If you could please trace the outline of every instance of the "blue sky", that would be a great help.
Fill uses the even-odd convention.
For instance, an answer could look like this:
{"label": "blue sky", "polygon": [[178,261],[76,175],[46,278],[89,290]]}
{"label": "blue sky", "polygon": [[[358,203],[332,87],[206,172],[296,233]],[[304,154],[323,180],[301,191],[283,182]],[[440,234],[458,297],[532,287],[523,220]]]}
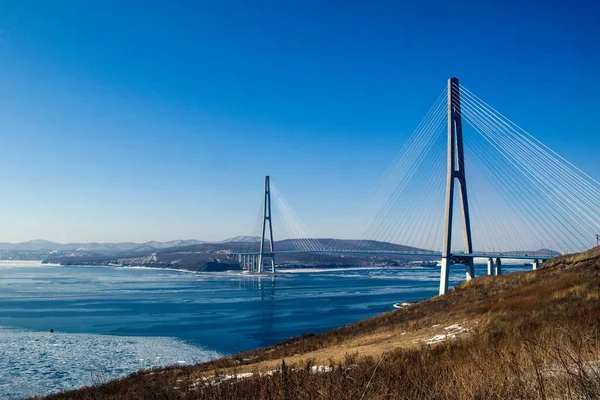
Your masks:
{"label": "blue sky", "polygon": [[320,1],[240,2],[14,1],[0,1],[0,168],[3,178],[0,213],[0,241],[19,241],[38,238],[60,241],[136,241],[193,238],[211,240],[251,233],[260,203],[262,179],[268,173],[316,236],[346,236],[361,231],[355,216],[367,193],[443,89],[448,77],[457,75],[466,86],[599,181],[600,130],[598,126],[600,81],[600,7],[595,1],[545,2],[543,7],[532,1],[480,2],[336,2]]}

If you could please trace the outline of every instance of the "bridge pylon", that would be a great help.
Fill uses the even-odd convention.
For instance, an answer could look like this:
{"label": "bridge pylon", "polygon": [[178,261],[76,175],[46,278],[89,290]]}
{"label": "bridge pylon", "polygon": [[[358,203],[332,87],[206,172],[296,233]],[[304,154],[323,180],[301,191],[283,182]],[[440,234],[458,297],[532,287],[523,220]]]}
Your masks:
{"label": "bridge pylon", "polygon": [[[448,288],[449,265],[455,261],[465,264],[466,270],[466,280],[474,278],[473,258],[468,256],[472,251],[472,243],[465,170],[463,139],[459,80],[451,77],[448,81],[448,107],[447,111],[448,123],[447,170],[445,213],[445,221],[442,256],[439,295],[445,294]],[[455,181],[458,181],[460,192],[460,200],[462,212],[463,237],[464,253],[458,258],[453,256],[451,252],[454,191]]]}
{"label": "bridge pylon", "polygon": [[[264,198],[262,233],[261,238],[257,272],[262,274],[264,260],[266,257],[270,257],[271,263],[271,272],[275,275],[275,261],[273,233],[272,223],[271,202],[270,177],[265,175]],[[265,237],[267,221],[268,221],[269,231],[269,252],[265,252]]]}

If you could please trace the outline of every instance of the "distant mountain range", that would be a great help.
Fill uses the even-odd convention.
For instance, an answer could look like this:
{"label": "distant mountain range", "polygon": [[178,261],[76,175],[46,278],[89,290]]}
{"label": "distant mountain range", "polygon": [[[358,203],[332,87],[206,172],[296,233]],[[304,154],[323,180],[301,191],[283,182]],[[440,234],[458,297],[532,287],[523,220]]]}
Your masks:
{"label": "distant mountain range", "polygon": [[[210,243],[212,242],[191,239],[167,241],[166,242],[152,241],[141,243],[128,242],[106,243],[93,242],[87,243],[58,243],[40,239],[17,243],[0,243],[0,251],[79,251],[102,252],[129,252],[148,251],[164,249],[174,247],[178,247]],[[249,243],[261,241],[259,237],[247,236],[237,236],[221,241],[212,243],[225,243],[238,242]]]}
{"label": "distant mountain range", "polygon": [[258,236],[236,236],[217,242],[212,242],[215,243],[257,243],[261,241],[261,238]]}

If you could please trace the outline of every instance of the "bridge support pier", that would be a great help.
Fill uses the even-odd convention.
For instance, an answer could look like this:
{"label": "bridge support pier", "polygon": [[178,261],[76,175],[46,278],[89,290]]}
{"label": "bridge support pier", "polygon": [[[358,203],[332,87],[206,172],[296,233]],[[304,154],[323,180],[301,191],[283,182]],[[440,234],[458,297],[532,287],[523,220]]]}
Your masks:
{"label": "bridge support pier", "polygon": [[445,294],[448,290],[449,268],[452,263],[463,264],[465,267],[466,277],[466,281],[470,281],[475,277],[474,272],[474,259],[471,257],[442,257],[441,264],[439,295]]}
{"label": "bridge support pier", "polygon": [[494,262],[492,258],[488,258],[487,265],[487,275],[492,276],[490,275],[494,275]]}
{"label": "bridge support pier", "polygon": [[538,259],[534,259],[536,260],[533,260],[532,265],[532,270],[537,270],[539,268],[540,264],[539,260]]}
{"label": "bridge support pier", "polygon": [[496,258],[495,269],[495,275],[501,275],[502,273],[502,265],[501,260],[500,258]]}
{"label": "bridge support pier", "polygon": [[439,295],[442,295],[446,293],[448,289],[449,266],[450,263],[448,257],[442,257],[441,264],[440,280]]}
{"label": "bridge support pier", "polygon": [[473,258],[467,258],[464,263],[466,271],[466,281],[470,281],[471,280],[475,277],[474,272],[474,262]]}

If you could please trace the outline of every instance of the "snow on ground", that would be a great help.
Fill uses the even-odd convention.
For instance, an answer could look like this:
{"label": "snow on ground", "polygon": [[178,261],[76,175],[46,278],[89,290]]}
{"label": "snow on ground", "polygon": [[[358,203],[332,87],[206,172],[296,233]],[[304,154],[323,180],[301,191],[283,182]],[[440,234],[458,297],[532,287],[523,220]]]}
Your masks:
{"label": "snow on ground", "polygon": [[330,372],[334,369],[330,366],[314,365],[315,366],[311,366],[311,372],[314,373]]}
{"label": "snow on ground", "polygon": [[[465,333],[469,331],[469,329],[465,328],[460,324],[456,323],[456,324],[451,325],[444,328],[445,333],[435,335],[428,339],[424,339],[423,342],[427,344],[434,344],[446,341],[447,340],[455,338],[460,334]],[[431,327],[437,327],[440,325],[434,325]]]}
{"label": "snow on ground", "polygon": [[[195,390],[206,385],[218,385],[224,382],[235,380],[240,380],[252,377],[256,374],[252,372],[245,372],[245,373],[213,375],[198,379],[190,385],[189,390]],[[315,365],[310,367],[310,372],[314,374],[331,372],[333,369],[331,366]],[[281,369],[277,369],[273,370],[269,370],[265,372],[259,372],[257,376],[271,376],[280,373]],[[296,369],[291,368],[292,371]]]}
{"label": "snow on ground", "polygon": [[193,346],[172,338],[156,337],[134,337],[88,334],[73,334],[26,331],[0,327],[0,394],[0,398],[7,399],[42,394],[94,384],[125,375],[144,368],[177,364],[190,364],[220,357],[218,353]]}

